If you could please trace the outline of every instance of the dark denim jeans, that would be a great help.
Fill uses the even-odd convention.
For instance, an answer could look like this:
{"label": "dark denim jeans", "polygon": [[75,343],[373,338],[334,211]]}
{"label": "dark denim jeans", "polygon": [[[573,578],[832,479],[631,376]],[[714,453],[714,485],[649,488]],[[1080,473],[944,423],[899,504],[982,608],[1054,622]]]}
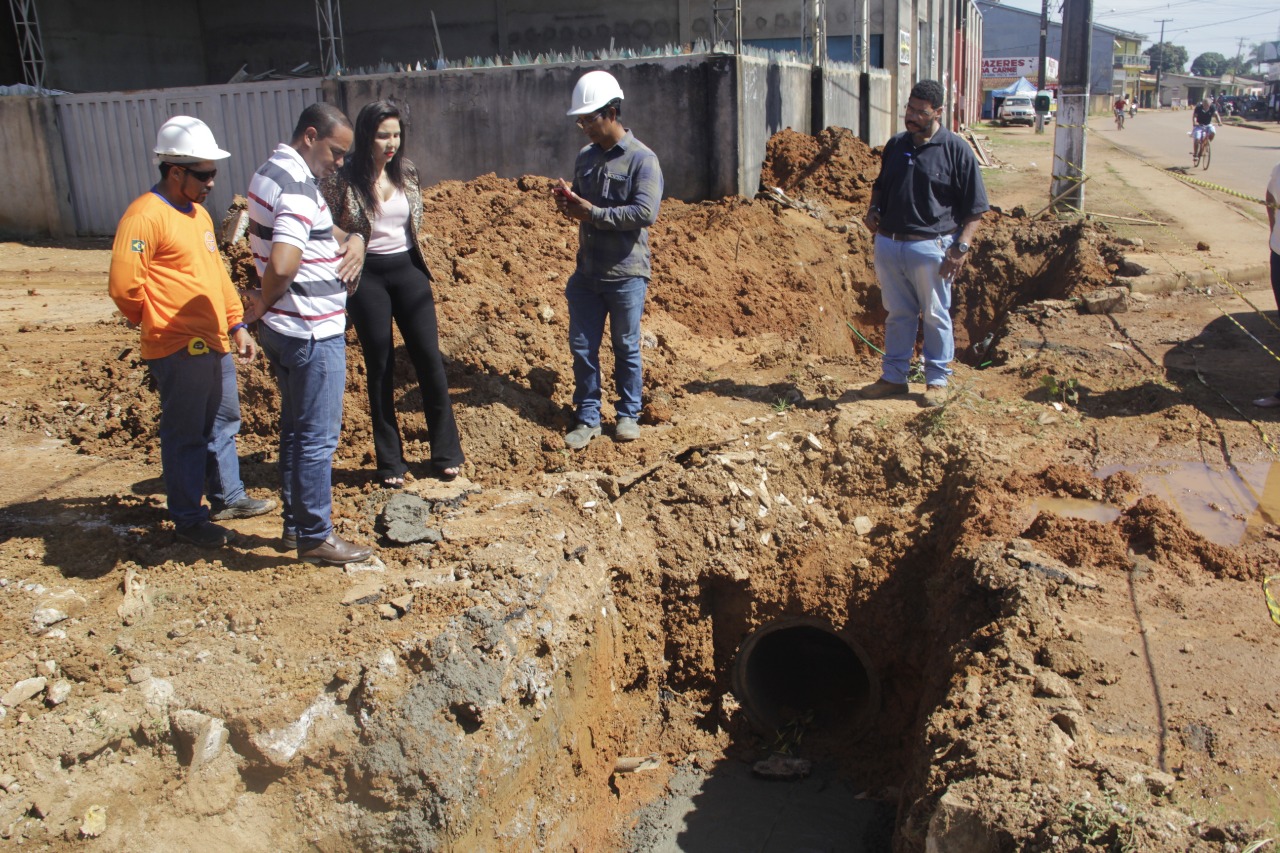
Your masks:
{"label": "dark denim jeans", "polygon": [[643,383],[640,344],[640,326],[648,284],[647,278],[639,277],[618,281],[601,281],[575,273],[568,281],[565,293],[569,311],[569,342],[572,355],[575,386],[573,401],[578,422],[596,427],[601,421],[601,389],[599,355],[606,317],[609,321],[615,363],[614,380],[618,399],[615,406],[617,417],[639,418]]}
{"label": "dark denim jeans", "polygon": [[209,520],[209,509],[201,502],[205,493],[216,507],[244,498],[245,492],[240,476],[236,440],[241,420],[234,355],[212,352],[196,356],[180,350],[164,358],[149,360],[148,364],[159,390],[161,413],[159,432],[163,473],[171,518],[177,527],[186,528]]}
{"label": "dark denim jeans", "polygon": [[321,544],[331,534],[332,464],[341,429],[346,366],[345,357],[345,336],[339,335],[322,340],[296,338],[281,334],[263,324],[260,329],[260,342],[269,359],[281,393],[279,470],[281,476],[284,531],[297,534],[299,551]]}

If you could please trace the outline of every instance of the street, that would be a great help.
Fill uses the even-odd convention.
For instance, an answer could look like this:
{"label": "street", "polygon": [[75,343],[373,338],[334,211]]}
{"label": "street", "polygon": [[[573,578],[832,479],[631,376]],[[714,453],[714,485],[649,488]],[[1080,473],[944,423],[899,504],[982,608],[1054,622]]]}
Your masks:
{"label": "street", "polygon": [[[1113,144],[1148,161],[1158,168],[1183,167],[1191,170],[1191,110],[1176,111],[1139,111],[1135,117],[1127,118],[1123,130],[1117,130],[1111,116],[1093,116],[1088,123],[1092,143]],[[1220,127],[1213,142],[1211,164],[1207,171],[1188,171],[1189,175],[1256,198],[1262,197],[1271,171],[1280,159],[1280,128],[1263,130],[1232,126]]]}

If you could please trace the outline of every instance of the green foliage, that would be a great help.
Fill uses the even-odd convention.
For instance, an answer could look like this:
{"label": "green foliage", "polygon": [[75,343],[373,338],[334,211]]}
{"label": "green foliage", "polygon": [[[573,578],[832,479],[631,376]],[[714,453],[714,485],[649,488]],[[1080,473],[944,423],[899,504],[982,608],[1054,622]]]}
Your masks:
{"label": "green foliage", "polygon": [[1128,807],[1115,803],[1098,804],[1086,800],[1066,804],[1060,820],[1067,825],[1060,833],[1064,838],[1069,838],[1097,849],[1105,850],[1111,853],[1126,853],[1135,849],[1135,826]]}
{"label": "green foliage", "polygon": [[1078,385],[1076,378],[1061,378],[1046,374],[1041,377],[1040,384],[1047,392],[1050,397],[1063,403],[1073,405],[1077,404],[1079,399]]}
{"label": "green foliage", "polygon": [[1146,49],[1143,54],[1152,58],[1151,69],[1153,73],[1158,69],[1167,72],[1182,73],[1188,59],[1188,52],[1184,47],[1164,42],[1160,42]]}
{"label": "green foliage", "polygon": [[925,382],[925,375],[923,361],[913,361],[909,368],[907,379],[908,382],[922,383]]}
{"label": "green foliage", "polygon": [[794,407],[791,401],[785,397],[780,397],[775,400],[771,408],[776,413],[785,413]]}
{"label": "green foliage", "polygon": [[1195,58],[1190,67],[1191,73],[1200,76],[1208,76],[1217,77],[1226,72],[1228,59],[1218,52],[1205,52]]}

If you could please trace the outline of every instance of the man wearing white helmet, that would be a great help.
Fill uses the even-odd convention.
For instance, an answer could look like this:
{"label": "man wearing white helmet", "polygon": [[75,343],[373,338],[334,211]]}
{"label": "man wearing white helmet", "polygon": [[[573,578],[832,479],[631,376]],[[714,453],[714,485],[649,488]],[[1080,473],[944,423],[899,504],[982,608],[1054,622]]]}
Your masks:
{"label": "man wearing white helmet", "polygon": [[565,287],[569,311],[569,336],[575,380],[574,402],[576,423],[564,440],[569,449],[584,449],[601,431],[601,389],[599,357],[605,322],[609,320],[615,363],[614,377],[617,396],[614,439],[621,442],[639,439],[642,386],[640,324],[651,271],[647,229],[657,220],[664,182],[657,156],[619,122],[623,93],[615,77],[598,69],[582,76],[576,83],[569,112],[590,142],[577,155],[572,185],[561,180],[553,191],[558,211],[580,223],[576,270]]}
{"label": "man wearing white helmet", "polygon": [[[212,521],[257,516],[274,509],[275,501],[249,498],[241,481],[235,439],[241,421],[232,347],[244,362],[256,356],[256,345],[245,327],[241,303],[216,247],[212,220],[202,205],[214,184],[216,162],[231,155],[218,147],[210,129],[198,119],[176,115],[158,130],[155,153],[161,181],[131,204],[120,221],[114,242],[109,280],[109,293],[132,327],[141,327],[141,352],[159,389],[161,458],[169,511],[180,539],[206,548],[233,543],[236,533]],[[207,493],[213,512],[201,500]]]}

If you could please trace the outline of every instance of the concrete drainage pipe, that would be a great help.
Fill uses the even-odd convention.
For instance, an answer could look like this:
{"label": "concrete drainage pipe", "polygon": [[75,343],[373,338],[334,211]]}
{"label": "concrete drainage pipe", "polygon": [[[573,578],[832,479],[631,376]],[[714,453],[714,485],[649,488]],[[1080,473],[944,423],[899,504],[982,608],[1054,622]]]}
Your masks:
{"label": "concrete drainage pipe", "polygon": [[880,705],[880,688],[865,651],[844,631],[836,631],[827,621],[814,617],[790,617],[771,622],[754,631],[741,645],[732,670],[732,688],[754,730],[769,736],[788,723],[812,710],[811,729],[861,730],[869,725]]}

